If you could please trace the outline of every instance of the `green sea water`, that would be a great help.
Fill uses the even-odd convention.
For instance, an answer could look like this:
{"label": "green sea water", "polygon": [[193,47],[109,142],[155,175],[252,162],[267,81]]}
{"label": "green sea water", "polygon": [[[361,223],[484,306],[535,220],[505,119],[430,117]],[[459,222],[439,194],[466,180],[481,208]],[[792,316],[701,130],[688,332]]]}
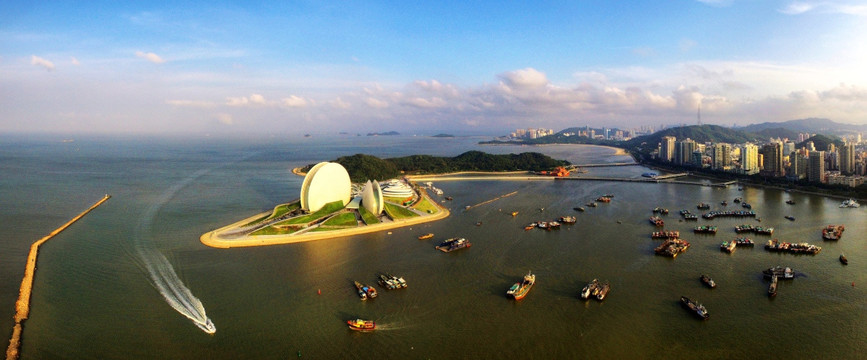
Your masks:
{"label": "green sea water", "polygon": [[[453,211],[450,218],[410,228],[306,243],[241,249],[212,249],[197,241],[201,234],[297,198],[302,179],[291,174],[291,168],[360,152],[383,157],[419,154],[454,156],[469,150],[503,153],[537,151],[580,164],[628,161],[607,148],[584,146],[478,146],[480,138],[374,137],[349,136],[278,139],[212,139],[85,137],[62,143],[63,136],[0,137],[0,308],[8,309],[0,324],[11,335],[13,310],[29,246],[109,192],[113,198],[41,248],[29,318],[24,324],[22,358],[140,359],[337,358],[591,358],[792,358],[863,358],[867,345],[865,209],[839,209],[840,200],[772,189],[589,181],[464,181],[435,183],[455,200],[442,203]],[[149,279],[148,258],[135,250],[143,246],[163,254],[181,282],[201,303],[218,330],[211,336],[173,308]],[[728,254],[719,251],[719,242],[735,238],[734,226],[743,222],[775,227],[775,239],[816,244],[824,248],[817,256],[798,256],[766,252],[761,246],[769,237],[751,235],[760,245]],[[649,217],[656,206],[670,208],[665,229],[680,231],[693,247],[675,259],[654,256]],[[735,208],[735,196],[752,204],[762,221],[723,219],[680,222],[676,212],[706,201],[715,209]],[[377,271],[399,274],[409,282],[408,289],[388,291],[379,287],[380,297],[362,303],[354,293],[353,280],[374,284]],[[761,270],[777,265],[792,266],[799,274],[795,280],[781,282],[777,298],[768,298]],[[592,278],[609,281],[613,288],[604,302],[578,300],[577,293]],[[529,270],[537,275],[537,284],[520,303],[506,298],[505,291]],[[526,223],[576,214],[578,222],[555,231],[523,230]],[[640,178],[646,167],[589,168],[587,175]],[[682,294],[706,305],[712,317],[700,322],[678,304]],[[474,246],[448,254],[433,249],[440,239],[465,236]],[[344,321],[360,317],[377,321],[378,331],[363,333],[348,330]],[[847,225],[841,241],[822,241],[820,228],[833,222]],[[616,195],[612,202],[580,213],[571,209],[607,193]],[[719,225],[717,235],[692,235],[692,225]],[[467,207],[514,191],[518,194],[464,212]],[[699,282],[702,272],[711,275],[719,286],[711,291]],[[843,267],[836,259],[845,252],[851,264]],[[432,240],[417,240],[418,234],[436,233]]]}

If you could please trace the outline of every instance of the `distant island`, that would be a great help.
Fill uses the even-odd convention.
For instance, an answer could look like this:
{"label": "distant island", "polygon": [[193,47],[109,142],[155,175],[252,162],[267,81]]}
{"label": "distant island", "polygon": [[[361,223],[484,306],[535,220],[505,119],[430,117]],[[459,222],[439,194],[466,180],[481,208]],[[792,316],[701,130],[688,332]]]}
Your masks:
{"label": "distant island", "polygon": [[[362,154],[341,157],[333,161],[343,166],[349,173],[352,181],[358,183],[373,179],[389,179],[398,177],[402,175],[437,174],[467,171],[483,171],[494,172],[517,171],[535,171],[550,170],[560,166],[572,165],[567,161],[554,159],[546,155],[535,152],[528,152],[517,154],[494,155],[478,151],[469,151],[454,157],[440,157],[428,155],[414,155],[403,157],[383,159],[370,155]],[[298,170],[304,174],[316,164],[310,164]]]}
{"label": "distant island", "polygon": [[431,137],[442,138],[451,138],[455,137],[454,135],[441,133],[433,136]]}
{"label": "distant island", "polygon": [[381,133],[373,132],[367,134],[367,136],[390,136],[399,135],[401,134],[395,131],[388,131],[390,132],[385,132]]}

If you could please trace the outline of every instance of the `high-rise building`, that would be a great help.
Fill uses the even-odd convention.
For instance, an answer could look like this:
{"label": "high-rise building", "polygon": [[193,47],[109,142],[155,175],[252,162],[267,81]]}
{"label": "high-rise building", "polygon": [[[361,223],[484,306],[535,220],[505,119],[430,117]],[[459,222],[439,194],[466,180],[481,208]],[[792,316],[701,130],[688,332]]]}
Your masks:
{"label": "high-rise building", "polygon": [[696,149],[696,142],[688,138],[683,140],[676,143],[675,156],[674,162],[679,165],[687,165],[694,164],[692,156]]}
{"label": "high-rise building", "polygon": [[712,146],[712,157],[711,159],[712,163],[711,168],[715,170],[727,170],[731,165],[731,145],[724,143],[717,143]]}
{"label": "high-rise building", "polygon": [[811,151],[809,155],[809,160],[807,168],[807,175],[808,181],[812,182],[816,182],[823,183],[824,181],[825,168],[824,161],[825,156],[824,151]]}
{"label": "high-rise building", "polygon": [[674,160],[674,151],[676,138],[671,136],[666,136],[662,138],[662,142],[660,146],[660,151],[659,155],[661,160],[670,162]]}
{"label": "high-rise building", "polygon": [[853,175],[855,172],[855,154],[854,150],[855,146],[852,144],[847,144],[840,147],[839,158],[839,167],[841,174],[846,175]]}
{"label": "high-rise building", "polygon": [[741,152],[741,160],[740,158],[741,168],[743,173],[749,175],[755,174],[759,172],[758,155],[758,148],[755,144],[747,143]]}
{"label": "high-rise building", "polygon": [[763,146],[761,151],[764,158],[764,166],[762,172],[765,176],[778,177],[784,176],[785,172],[783,167],[782,144],[774,142]]}

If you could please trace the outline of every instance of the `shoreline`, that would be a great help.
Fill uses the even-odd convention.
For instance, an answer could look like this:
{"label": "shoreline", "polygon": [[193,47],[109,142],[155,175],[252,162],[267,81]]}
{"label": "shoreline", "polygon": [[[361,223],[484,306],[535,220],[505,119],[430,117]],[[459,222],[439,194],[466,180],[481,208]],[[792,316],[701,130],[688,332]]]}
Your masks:
{"label": "shoreline", "polygon": [[388,223],[382,223],[360,227],[320,232],[308,232],[298,235],[262,235],[250,236],[246,235],[231,239],[220,238],[222,234],[233,230],[256,219],[268,214],[269,212],[260,213],[231,224],[206,233],[200,236],[200,242],[209,247],[226,249],[230,248],[263,246],[289,244],[296,243],[345,237],[395,229],[444,219],[450,215],[450,211],[429,197],[426,193],[422,195],[439,208],[439,212],[429,215],[400,220],[394,220]]}

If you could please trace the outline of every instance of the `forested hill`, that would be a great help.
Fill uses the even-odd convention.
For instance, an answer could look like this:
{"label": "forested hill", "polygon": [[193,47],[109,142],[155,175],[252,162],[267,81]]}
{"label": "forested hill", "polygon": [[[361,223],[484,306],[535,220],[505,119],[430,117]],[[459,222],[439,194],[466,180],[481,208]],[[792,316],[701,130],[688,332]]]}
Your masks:
{"label": "forested hill", "polygon": [[[334,162],[341,164],[348,171],[352,182],[360,183],[369,180],[383,180],[398,177],[404,174],[433,174],[466,171],[490,171],[494,172],[511,171],[534,171],[549,170],[559,166],[569,165],[568,161],[554,159],[544,154],[533,152],[527,152],[519,154],[494,155],[478,151],[469,151],[454,157],[441,157],[426,155],[414,155],[403,157],[383,159],[371,155],[359,154],[337,158]],[[310,164],[302,170],[307,171],[315,164]]]}
{"label": "forested hill", "polygon": [[634,147],[642,143],[653,144],[660,143],[662,138],[666,136],[673,136],[679,141],[689,138],[699,143],[711,142],[714,143],[728,143],[733,144],[758,141],[757,136],[743,131],[723,127],[716,125],[693,125],[666,129],[652,134],[634,138],[627,142],[629,146]]}

